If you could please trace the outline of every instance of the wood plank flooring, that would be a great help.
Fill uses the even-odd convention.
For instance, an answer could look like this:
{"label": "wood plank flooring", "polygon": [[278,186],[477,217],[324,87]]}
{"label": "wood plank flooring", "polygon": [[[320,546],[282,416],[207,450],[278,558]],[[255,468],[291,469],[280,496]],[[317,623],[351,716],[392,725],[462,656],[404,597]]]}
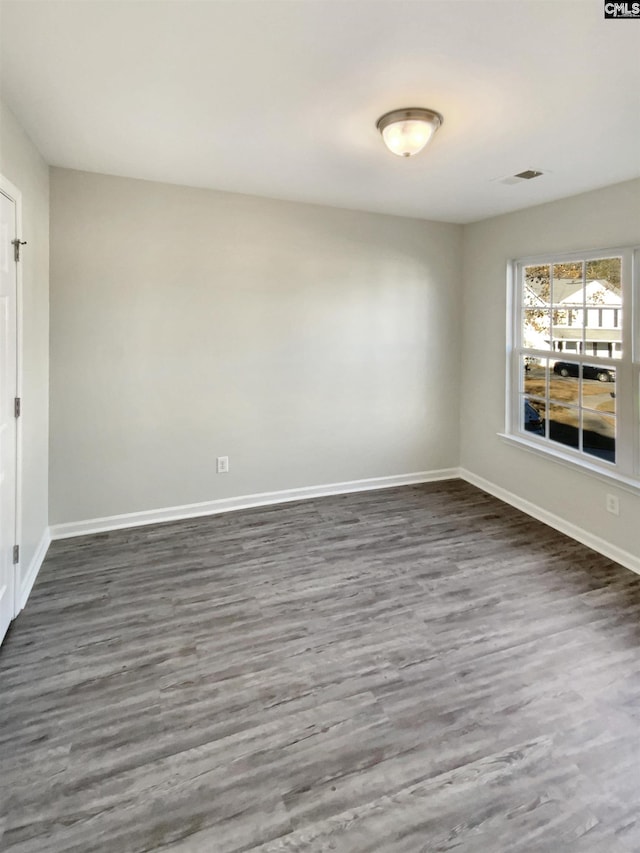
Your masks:
{"label": "wood plank flooring", "polygon": [[328,498],[53,542],[26,610],[15,622],[0,653],[0,849],[15,853],[70,851],[205,853],[311,851],[406,853],[627,853],[640,851],[640,578],[459,480]]}

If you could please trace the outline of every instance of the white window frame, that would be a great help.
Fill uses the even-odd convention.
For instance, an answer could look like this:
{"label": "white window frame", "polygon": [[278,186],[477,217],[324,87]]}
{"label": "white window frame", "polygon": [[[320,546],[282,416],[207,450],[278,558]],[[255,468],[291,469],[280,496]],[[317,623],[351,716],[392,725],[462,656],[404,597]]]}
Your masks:
{"label": "white window frame", "polygon": [[[582,469],[604,480],[612,480],[634,492],[640,493],[640,246],[611,248],[565,253],[550,252],[545,254],[519,258],[509,262],[507,278],[507,357],[505,431],[501,437],[524,448],[553,459],[570,467]],[[523,308],[522,269],[528,266],[586,261],[617,256],[622,258],[621,284],[623,305],[622,336],[622,358],[611,359],[607,357],[571,351],[558,358],[559,353],[522,347],[522,324]],[[520,361],[522,356],[526,356],[608,366],[616,369],[616,462],[608,462],[524,430],[523,418]]]}

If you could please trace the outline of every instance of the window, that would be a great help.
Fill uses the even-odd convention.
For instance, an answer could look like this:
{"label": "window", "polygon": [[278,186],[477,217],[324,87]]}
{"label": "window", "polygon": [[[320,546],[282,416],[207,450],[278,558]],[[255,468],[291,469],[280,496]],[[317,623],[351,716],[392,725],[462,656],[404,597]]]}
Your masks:
{"label": "window", "polygon": [[629,248],[567,255],[551,255],[515,261],[512,270],[513,295],[510,321],[512,329],[509,372],[510,396],[507,415],[507,432],[532,445],[591,468],[595,466],[615,476],[639,480],[640,415],[640,313],[637,277],[640,252]]}

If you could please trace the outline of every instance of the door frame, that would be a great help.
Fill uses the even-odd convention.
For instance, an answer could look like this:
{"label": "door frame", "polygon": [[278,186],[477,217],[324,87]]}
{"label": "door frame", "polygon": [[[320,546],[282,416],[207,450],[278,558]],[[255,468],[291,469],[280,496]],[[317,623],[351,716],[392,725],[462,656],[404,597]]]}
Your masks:
{"label": "door frame", "polygon": [[[14,567],[14,588],[13,619],[17,616],[22,608],[22,582],[26,574],[23,570],[22,523],[22,417],[17,417],[16,422],[16,476],[15,499],[15,536],[14,543],[20,546],[20,560]],[[16,396],[22,399],[23,375],[23,295],[22,262],[15,263],[16,271]],[[22,241],[22,192],[0,172],[0,191],[15,204],[16,221],[15,238]]]}

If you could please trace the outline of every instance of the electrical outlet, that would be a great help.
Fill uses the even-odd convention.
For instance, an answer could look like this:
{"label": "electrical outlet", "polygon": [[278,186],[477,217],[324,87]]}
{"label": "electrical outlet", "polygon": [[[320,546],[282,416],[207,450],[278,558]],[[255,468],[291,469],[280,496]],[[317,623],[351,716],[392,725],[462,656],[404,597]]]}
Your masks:
{"label": "electrical outlet", "polygon": [[615,515],[619,515],[619,499],[616,495],[608,494],[606,496],[606,510],[610,513]]}
{"label": "electrical outlet", "polygon": [[216,458],[216,470],[218,474],[227,473],[229,472],[229,456],[221,456]]}

